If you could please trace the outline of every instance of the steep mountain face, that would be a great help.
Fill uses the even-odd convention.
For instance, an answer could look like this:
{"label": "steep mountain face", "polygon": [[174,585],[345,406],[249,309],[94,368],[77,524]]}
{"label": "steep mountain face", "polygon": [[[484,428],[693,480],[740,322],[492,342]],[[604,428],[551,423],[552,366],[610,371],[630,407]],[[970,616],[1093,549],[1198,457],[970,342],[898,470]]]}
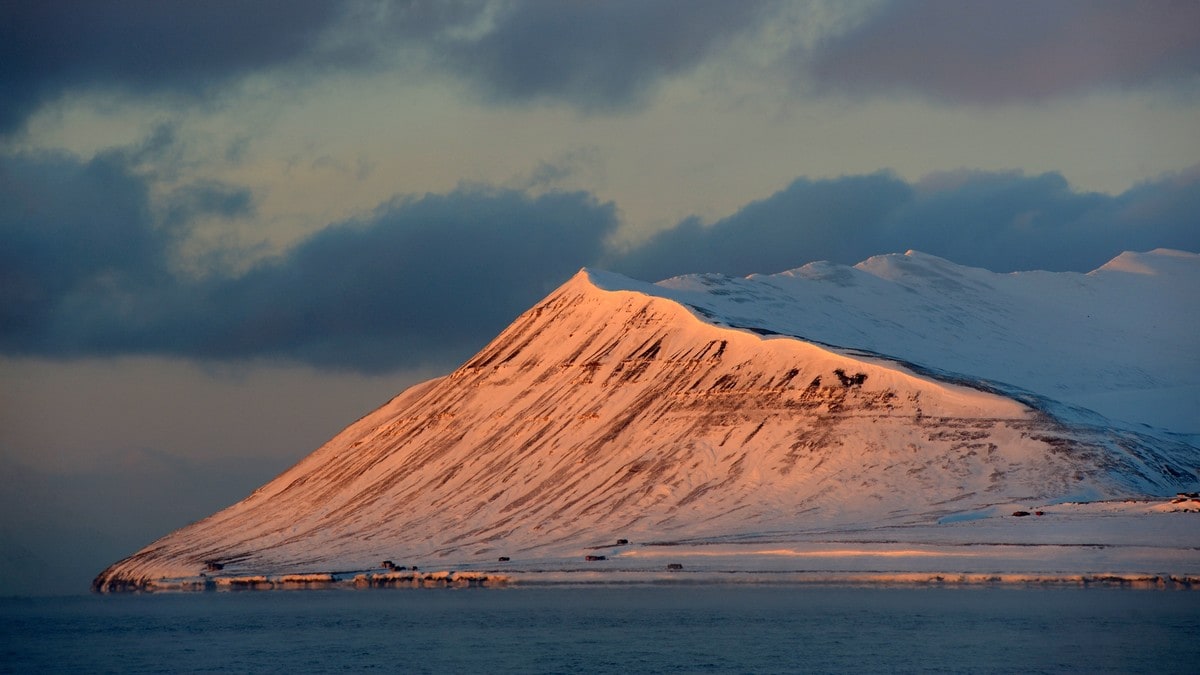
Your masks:
{"label": "steep mountain face", "polygon": [[[529,560],[567,557],[623,537],[636,542],[725,541],[826,530],[937,522],[939,517],[1022,500],[1115,498],[1195,489],[1199,453],[1191,436],[1164,429],[1112,423],[1079,407],[1072,395],[1119,392],[1131,371],[1165,389],[1200,384],[1194,350],[1160,337],[1154,350],[1136,343],[1103,362],[1091,362],[1108,348],[1100,336],[1093,343],[1060,346],[1053,338],[1072,337],[1067,317],[1088,307],[1059,307],[1052,295],[1070,292],[1088,298],[1104,322],[1114,304],[1136,305],[1129,284],[1105,279],[1107,274],[1141,274],[1110,270],[1086,275],[994,275],[918,254],[871,259],[853,269],[816,264],[770,278],[683,277],[651,286],[606,273],[583,271],[518,319],[481,352],[450,375],[414,387],[352,425],[311,455],[239,503],[164,537],[106,570],[95,581],[99,590],[135,587],[160,578],[192,578],[214,562],[231,574],[284,574],[373,568],[385,557],[441,565],[511,556]],[[1149,255],[1142,265],[1179,266],[1195,280],[1199,257],[1166,252]],[[1122,345],[1135,339],[1137,324],[1123,327]],[[1159,373],[1155,362],[1176,359],[1176,370]],[[1041,316],[1043,336],[1022,333]]]}

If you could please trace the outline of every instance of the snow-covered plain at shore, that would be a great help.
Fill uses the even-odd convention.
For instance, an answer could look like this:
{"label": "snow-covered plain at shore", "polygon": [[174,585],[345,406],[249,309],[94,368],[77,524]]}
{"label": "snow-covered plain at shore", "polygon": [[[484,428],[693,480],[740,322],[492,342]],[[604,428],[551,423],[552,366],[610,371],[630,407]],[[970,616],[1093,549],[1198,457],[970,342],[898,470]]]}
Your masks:
{"label": "snow-covered plain at shore", "polygon": [[515,585],[690,583],[955,585],[1010,584],[1045,586],[1117,586],[1137,588],[1200,589],[1200,498],[1178,499],[1132,500],[1030,506],[1030,516],[1011,516],[1020,505],[1005,505],[923,526],[813,532],[798,536],[785,533],[747,533],[737,536],[689,541],[615,543],[588,547],[584,556],[494,560],[429,568],[393,562],[394,568],[375,567],[310,574],[212,574],[152,580],[140,590],[169,591],[271,589],[501,587]]}
{"label": "snow-covered plain at shore", "polygon": [[100,574],[97,590],[527,583],[686,581],[815,581],[931,583],[1113,583],[1191,587],[1200,580],[1200,501],[1175,495],[1200,489],[1200,255],[1175,251],[1123,254],[1090,274],[1032,272],[996,274],[914,252],[875,257],[851,268],[818,262],[782,274],[739,278],[697,274],[651,284],[586,269],[531,309],[455,373],[410,388],[238,504],[162,538]]}

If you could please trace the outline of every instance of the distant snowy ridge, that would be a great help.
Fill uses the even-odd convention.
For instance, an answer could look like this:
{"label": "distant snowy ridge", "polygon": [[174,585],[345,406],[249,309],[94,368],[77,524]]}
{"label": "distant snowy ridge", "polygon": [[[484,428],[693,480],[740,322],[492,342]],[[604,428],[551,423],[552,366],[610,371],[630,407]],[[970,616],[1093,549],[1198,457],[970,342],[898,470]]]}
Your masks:
{"label": "distant snowy ridge", "polygon": [[[639,287],[689,305],[719,324],[788,335],[833,346],[878,353],[939,372],[1005,384],[1060,402],[1094,410],[1109,419],[1143,424],[1178,433],[1200,434],[1200,255],[1159,248],[1147,253],[1126,252],[1091,273],[1022,272],[1002,274],[966,267],[916,251],[873,257],[852,267],[820,262],[775,275],[733,278],[716,275],[691,275]],[[608,287],[620,287],[615,275],[606,275]]]}
{"label": "distant snowy ridge", "polygon": [[238,504],[175,532],[102,572],[94,586],[101,590],[150,587],[162,579],[194,579],[201,575],[287,575],[375,569],[384,558],[452,568],[509,558],[513,565],[551,565],[621,539],[628,543],[613,552],[632,562],[643,547],[804,541],[838,532],[913,532],[931,526],[940,539],[1012,504],[1161,496],[1197,489],[1200,452],[1186,424],[1124,408],[1124,422],[1109,424],[1105,405],[1198,390],[1200,368],[1194,343],[1200,255],[1158,251],[1123,255],[1091,274],[992,274],[913,252],[873,258],[851,268],[818,262],[783,274],[738,279],[700,274],[649,284],[585,269],[523,315],[457,371],[405,391]]}

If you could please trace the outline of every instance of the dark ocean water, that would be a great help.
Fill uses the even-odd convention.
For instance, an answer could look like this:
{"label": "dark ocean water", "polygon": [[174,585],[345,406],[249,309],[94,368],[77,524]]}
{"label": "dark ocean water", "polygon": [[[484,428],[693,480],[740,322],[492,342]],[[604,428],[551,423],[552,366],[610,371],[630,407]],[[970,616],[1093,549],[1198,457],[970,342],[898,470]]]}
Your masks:
{"label": "dark ocean water", "polygon": [[485,672],[489,673],[922,672],[1200,673],[1200,592],[1107,589],[945,588],[804,586],[700,585],[694,586],[587,586],[463,589],[283,591],[0,599],[0,671],[26,673],[63,672],[336,672],[368,670],[405,673]]}

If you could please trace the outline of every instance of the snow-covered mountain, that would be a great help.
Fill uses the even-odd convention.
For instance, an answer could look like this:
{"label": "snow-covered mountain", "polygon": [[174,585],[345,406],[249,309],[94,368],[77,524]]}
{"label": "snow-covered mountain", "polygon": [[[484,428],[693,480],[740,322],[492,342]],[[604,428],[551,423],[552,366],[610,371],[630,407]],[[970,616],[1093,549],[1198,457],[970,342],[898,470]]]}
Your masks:
{"label": "snow-covered mountain", "polygon": [[1200,486],[1200,254],[1160,250],[1124,254],[1089,274],[1032,272],[999,275],[915,252],[875,257],[851,267],[816,262],[782,274],[741,278],[697,274],[651,284],[585,269],[527,312],[457,371],[406,390],[239,503],[166,536],[102,572],[94,584],[98,590],[140,587],[201,575],[281,575],[376,569],[384,558],[448,570],[508,558],[514,568],[547,567],[600,547],[612,558],[643,561],[674,545],[718,547],[750,543],[814,541],[815,534],[905,532],[952,539],[955,523],[981,520],[1012,505],[1170,496]]}

